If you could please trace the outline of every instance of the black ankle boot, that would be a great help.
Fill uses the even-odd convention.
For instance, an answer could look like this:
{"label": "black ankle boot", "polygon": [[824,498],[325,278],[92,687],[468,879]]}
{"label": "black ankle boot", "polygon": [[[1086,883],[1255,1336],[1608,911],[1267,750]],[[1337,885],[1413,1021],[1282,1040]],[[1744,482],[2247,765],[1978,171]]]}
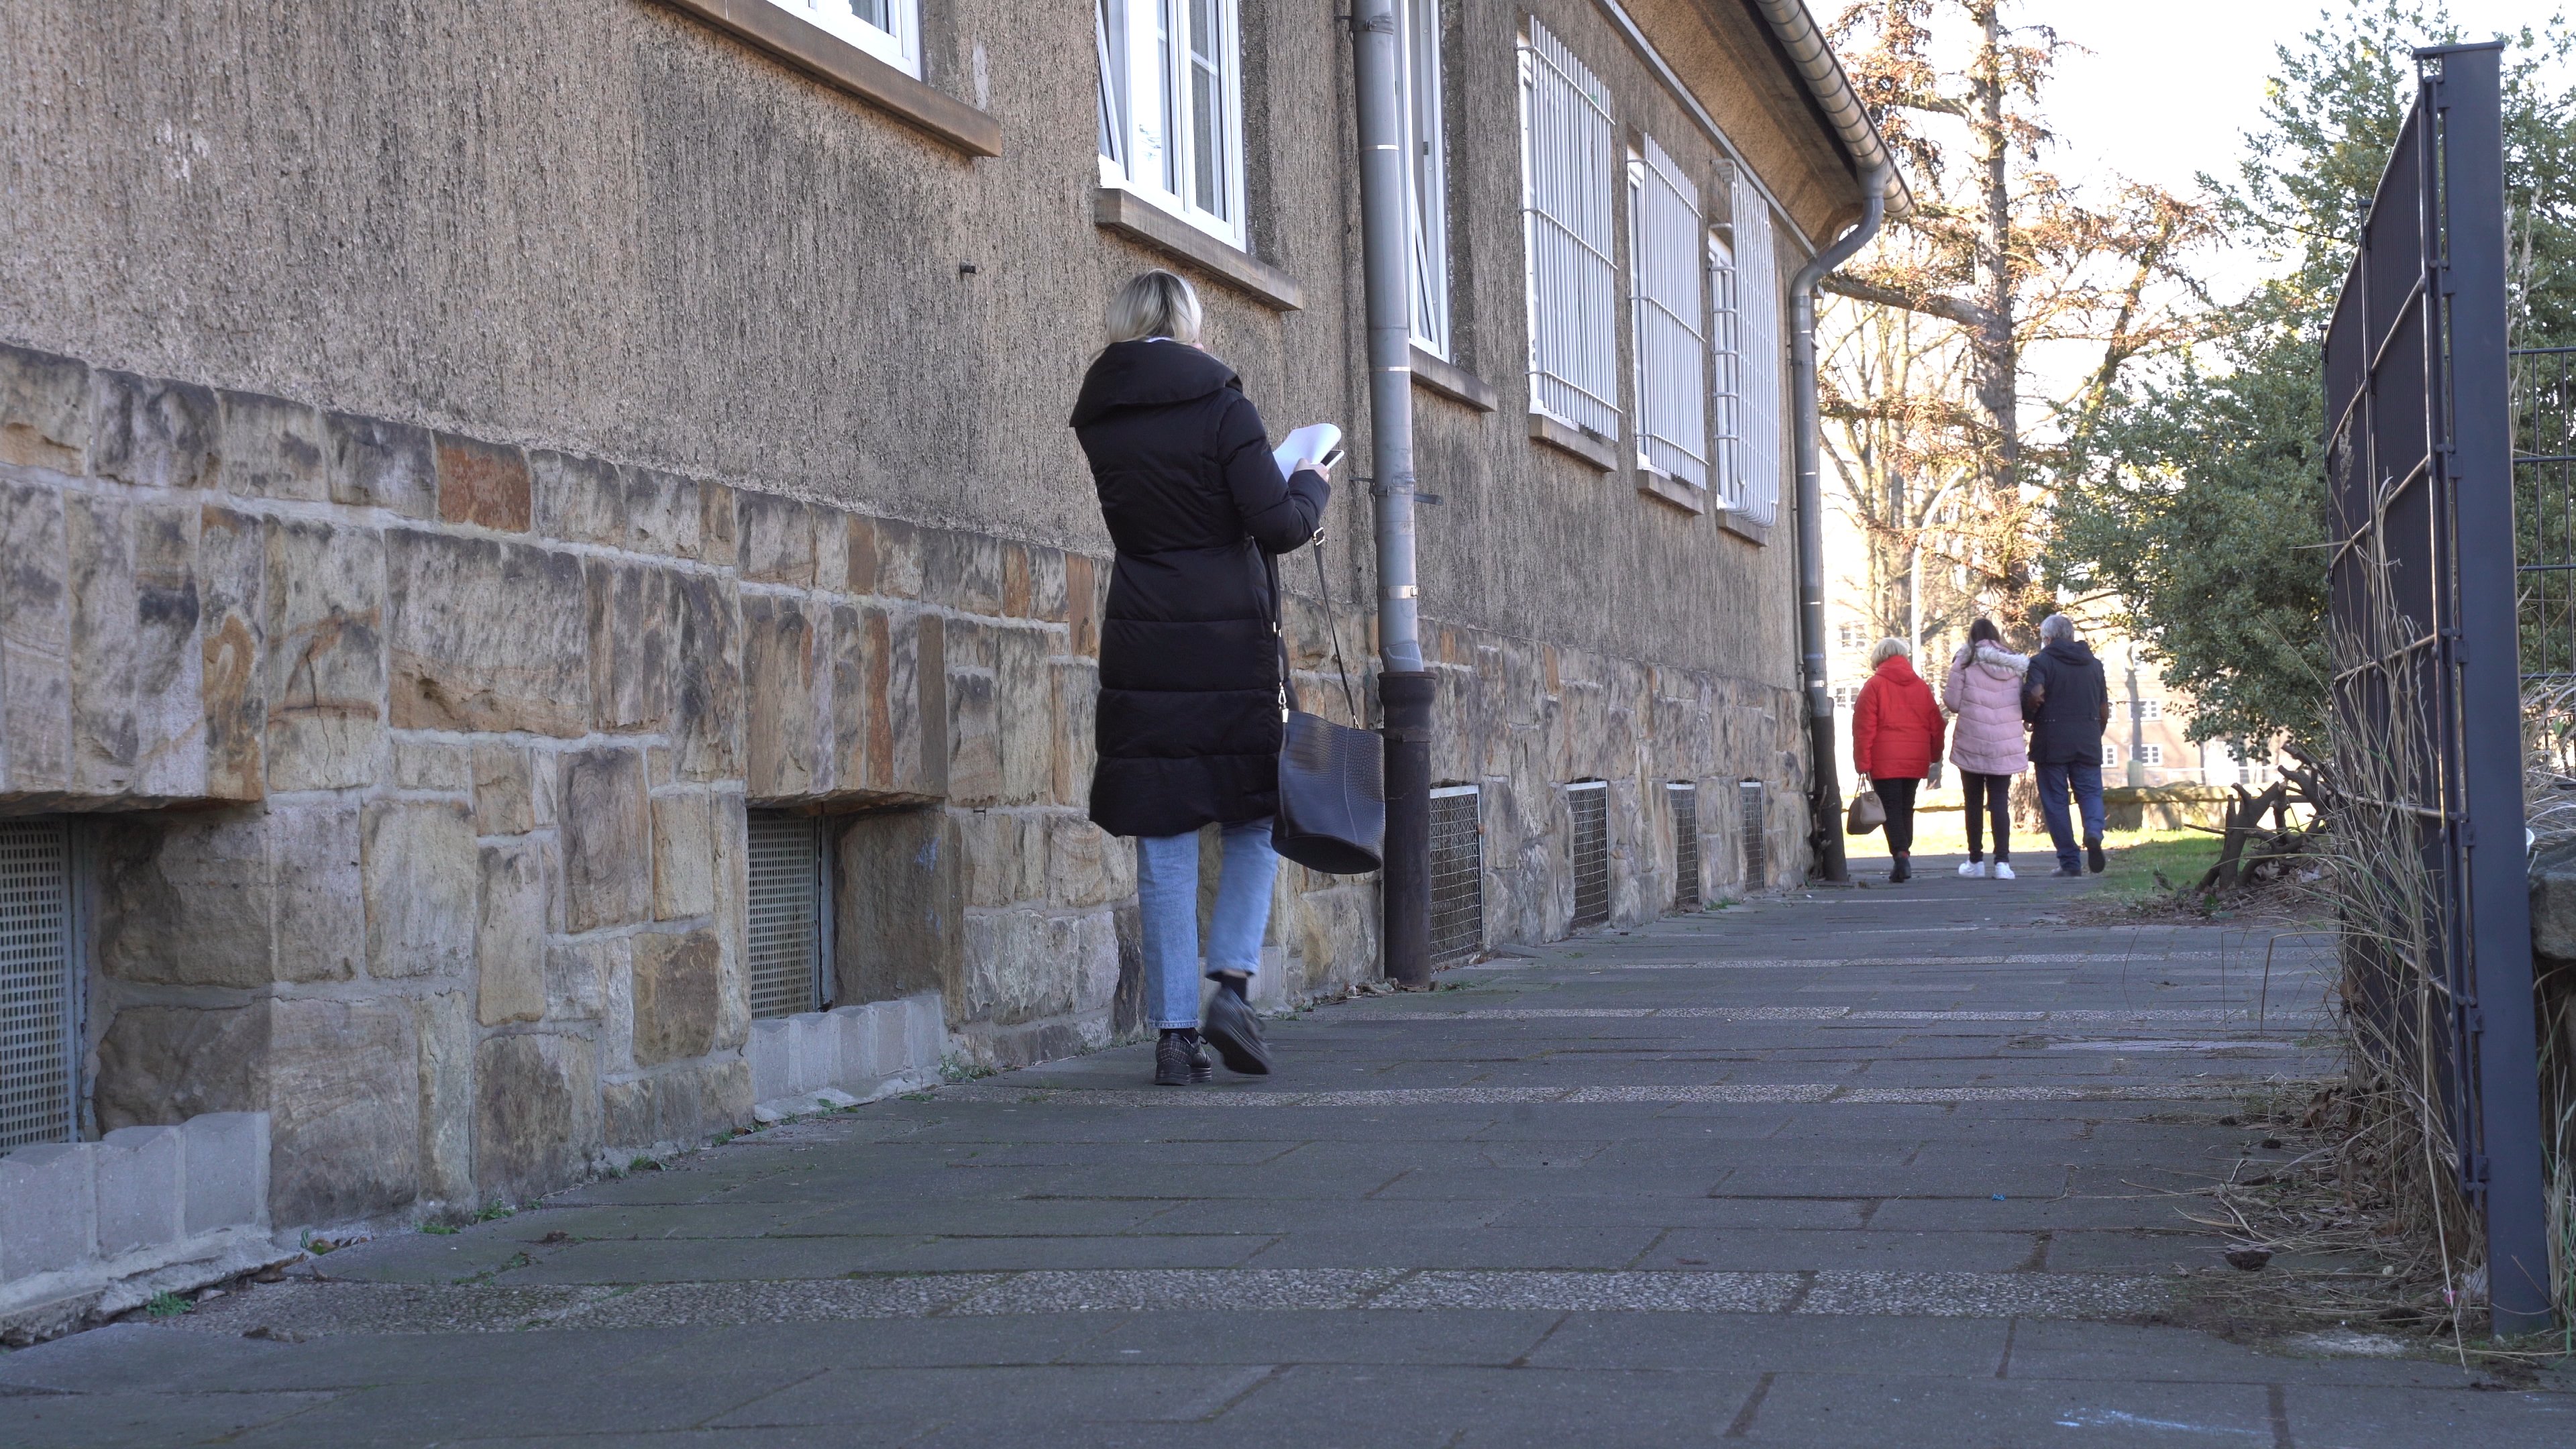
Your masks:
{"label": "black ankle boot", "polygon": [[1187,1085],[1209,1081],[1213,1075],[1213,1064],[1200,1044],[1197,1031],[1184,1029],[1162,1029],[1158,1040],[1154,1084],[1160,1086]]}
{"label": "black ankle boot", "polygon": [[1248,1075],[1267,1075],[1272,1067],[1256,1014],[1250,1009],[1244,987],[1247,979],[1239,976],[1222,976],[1220,989],[1209,1003],[1203,1034],[1232,1072]]}

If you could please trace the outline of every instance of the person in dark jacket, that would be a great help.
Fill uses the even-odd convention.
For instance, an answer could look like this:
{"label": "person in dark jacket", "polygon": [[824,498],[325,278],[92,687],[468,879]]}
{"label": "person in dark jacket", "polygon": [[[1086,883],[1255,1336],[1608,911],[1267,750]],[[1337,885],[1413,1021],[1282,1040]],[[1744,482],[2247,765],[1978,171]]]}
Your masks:
{"label": "person in dark jacket", "polygon": [[1855,704],[1852,740],[1855,769],[1878,795],[1886,813],[1885,830],[1892,863],[1888,880],[1893,885],[1911,880],[1910,858],[1917,791],[1940,756],[1946,721],[1927,684],[1914,672],[1910,660],[1912,647],[1906,640],[1890,637],[1881,640],[1871,651],[1872,675],[1861,688]]}
{"label": "person in dark jacket", "polygon": [[1202,313],[1192,288],[1182,277],[1157,269],[1125,283],[1109,305],[1110,344],[1090,366],[1070,421],[1089,462],[1116,554],[1101,631],[1091,819],[1108,833],[1137,837],[1140,920],[1149,1009],[1160,1032],[1155,1082],[1166,1086],[1209,1080],[1214,1068],[1200,1044],[1199,830],[1222,827],[1222,867],[1206,953],[1206,973],[1219,983],[1203,1030],[1231,1070],[1260,1075],[1271,1066],[1247,992],[1258,967],[1278,861],[1269,844],[1286,699],[1272,558],[1315,539],[1331,488],[1323,473],[1305,468],[1283,479],[1258,414],[1232,369],[1196,346]]}
{"label": "person in dark jacket", "polygon": [[[2059,861],[2058,877],[2081,877],[2087,867],[2096,874],[2103,870],[2102,739],[2109,719],[2109,698],[2103,665],[2076,635],[2071,617],[2059,612],[2041,622],[2042,649],[2031,661],[2023,688],[2023,713],[2031,728],[2030,750],[2042,809]],[[2079,858],[2069,803],[2070,790],[2081,816],[2083,857]]]}

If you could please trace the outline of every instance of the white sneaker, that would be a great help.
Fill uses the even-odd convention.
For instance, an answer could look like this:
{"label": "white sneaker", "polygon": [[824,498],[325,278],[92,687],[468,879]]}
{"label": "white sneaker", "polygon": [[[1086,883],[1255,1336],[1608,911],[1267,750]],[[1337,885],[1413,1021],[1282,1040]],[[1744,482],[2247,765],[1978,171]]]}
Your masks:
{"label": "white sneaker", "polygon": [[1963,862],[1958,869],[1959,876],[1963,878],[1984,878],[1987,873],[1985,863],[1971,860]]}
{"label": "white sneaker", "polygon": [[2015,879],[2015,874],[2007,862],[1998,861],[1993,863],[1993,878],[2001,880],[2010,880]]}

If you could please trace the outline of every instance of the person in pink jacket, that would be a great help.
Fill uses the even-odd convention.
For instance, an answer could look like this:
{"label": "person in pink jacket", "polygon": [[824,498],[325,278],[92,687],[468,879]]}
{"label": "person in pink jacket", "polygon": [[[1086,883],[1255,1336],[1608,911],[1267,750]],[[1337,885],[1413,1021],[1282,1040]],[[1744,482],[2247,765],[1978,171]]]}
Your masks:
{"label": "person in pink jacket", "polygon": [[1990,817],[1994,844],[1992,877],[2013,879],[2009,858],[2009,785],[2029,765],[2021,699],[2028,658],[2003,647],[1997,625],[1982,616],[1971,625],[1968,641],[1951,660],[1944,683],[1943,703],[1958,718],[1948,758],[1960,770],[1969,858],[1959,869],[1962,877],[1987,877],[1981,828]]}

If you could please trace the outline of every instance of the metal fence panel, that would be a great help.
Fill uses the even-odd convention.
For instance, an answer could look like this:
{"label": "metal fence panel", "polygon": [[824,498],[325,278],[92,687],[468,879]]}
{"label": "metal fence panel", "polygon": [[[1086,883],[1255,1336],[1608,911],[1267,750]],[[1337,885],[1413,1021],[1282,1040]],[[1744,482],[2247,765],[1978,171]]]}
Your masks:
{"label": "metal fence panel", "polygon": [[[2524,831],[2515,575],[2490,564],[2515,548],[2506,373],[2500,47],[2485,44],[2420,51],[2420,89],[2375,196],[2324,350],[2328,481],[2337,536],[2332,560],[2333,700],[2341,739],[2371,744],[2337,757],[2337,778],[2354,830],[2420,861],[2429,893],[2395,928],[2346,933],[2352,975],[2364,983],[2365,1046],[2427,1063],[2444,1100],[2458,1184],[2485,1218],[2495,1327],[2509,1333],[2545,1325],[2549,1312]],[[2409,1009],[2399,970],[2418,958],[2442,1009]]]}
{"label": "metal fence panel", "polygon": [[1702,904],[1699,835],[1696,785],[1687,783],[1667,784],[1667,797],[1672,813],[1675,843],[1675,882],[1674,907],[1681,910],[1698,910]]}

